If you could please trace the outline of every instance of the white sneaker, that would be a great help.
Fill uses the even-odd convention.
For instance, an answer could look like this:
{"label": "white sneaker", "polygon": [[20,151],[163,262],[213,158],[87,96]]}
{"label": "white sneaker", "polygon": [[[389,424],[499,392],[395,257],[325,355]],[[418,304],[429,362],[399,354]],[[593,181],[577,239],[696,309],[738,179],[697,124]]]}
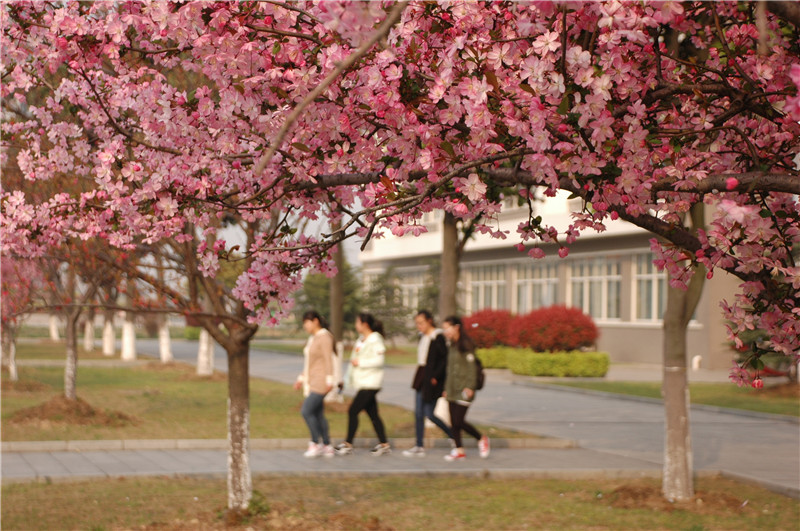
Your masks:
{"label": "white sneaker", "polygon": [[379,456],[388,454],[392,451],[390,446],[387,442],[382,444],[377,444],[371,451],[371,455],[375,456]]}
{"label": "white sneaker", "polygon": [[314,458],[318,457],[322,455],[323,449],[322,445],[319,445],[313,442],[310,442],[307,451],[303,455],[308,458]]}
{"label": "white sneaker", "polygon": [[321,455],[326,458],[333,458],[335,455],[335,451],[333,447],[333,446],[329,445],[331,444],[323,446]]}
{"label": "white sneaker", "polygon": [[405,450],[402,452],[404,456],[409,457],[425,457],[425,451],[423,447],[415,446],[410,449]]}
{"label": "white sneaker", "polygon": [[490,445],[488,437],[484,435],[478,442],[479,454],[481,458],[487,458],[490,453]]}
{"label": "white sneaker", "polygon": [[444,456],[444,459],[448,461],[458,461],[466,459],[466,454],[455,447],[450,453]]}
{"label": "white sneaker", "polygon": [[338,455],[348,455],[353,453],[353,447],[349,443],[343,442],[335,447],[335,453]]}

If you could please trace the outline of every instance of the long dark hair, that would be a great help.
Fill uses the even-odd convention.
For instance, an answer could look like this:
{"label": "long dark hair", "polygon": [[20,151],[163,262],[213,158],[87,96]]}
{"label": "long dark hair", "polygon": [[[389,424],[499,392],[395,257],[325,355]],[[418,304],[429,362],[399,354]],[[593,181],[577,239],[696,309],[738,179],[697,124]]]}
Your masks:
{"label": "long dark hair", "polygon": [[456,343],[457,350],[463,354],[470,353],[474,353],[475,347],[475,343],[469,335],[465,333],[464,327],[461,319],[456,316],[449,316],[442,321],[452,326],[459,326],[459,337]]}
{"label": "long dark hair", "polygon": [[382,335],[384,335],[384,330],[382,322],[374,317],[372,314],[364,312],[357,314],[357,317],[361,322],[366,324],[373,332],[377,332]]}
{"label": "long dark hair", "polygon": [[317,311],[313,310],[309,310],[304,313],[302,317],[302,321],[311,320],[309,321],[318,320],[321,328],[328,328],[328,324],[324,317],[321,316]]}

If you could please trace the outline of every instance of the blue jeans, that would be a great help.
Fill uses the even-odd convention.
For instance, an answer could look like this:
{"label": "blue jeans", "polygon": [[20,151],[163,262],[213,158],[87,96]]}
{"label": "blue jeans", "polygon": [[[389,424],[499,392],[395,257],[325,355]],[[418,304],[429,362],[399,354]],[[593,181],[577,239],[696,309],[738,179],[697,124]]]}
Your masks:
{"label": "blue jeans", "polygon": [[424,429],[424,424],[425,418],[428,418],[446,434],[448,438],[452,438],[452,433],[449,427],[439,418],[434,415],[436,401],[428,402],[424,400],[422,390],[416,391],[415,422],[416,446],[423,447]]}
{"label": "blue jeans", "polygon": [[324,413],[324,404],[323,402],[325,395],[317,393],[311,392],[302,404],[301,413],[310,431],[312,442],[317,443],[320,439],[324,445],[330,445],[329,430],[329,425]]}

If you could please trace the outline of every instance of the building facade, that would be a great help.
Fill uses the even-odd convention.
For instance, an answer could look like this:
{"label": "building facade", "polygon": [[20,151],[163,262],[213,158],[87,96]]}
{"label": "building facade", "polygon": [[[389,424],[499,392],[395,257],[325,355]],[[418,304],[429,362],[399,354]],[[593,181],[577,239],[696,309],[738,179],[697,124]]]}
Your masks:
{"label": "building facade", "polygon": [[[559,259],[555,244],[541,245],[548,257],[536,261],[517,249],[516,227],[527,218],[528,209],[506,205],[498,220],[499,229],[508,231],[508,238],[504,240],[478,234],[467,243],[461,260],[458,293],[459,307],[464,316],[485,308],[510,310],[513,314],[523,314],[540,307],[558,304],[580,308],[594,319],[600,331],[598,348],[609,353],[612,362],[631,363],[661,363],[663,351],[662,317],[665,308],[668,283],[666,274],[655,269],[650,244],[651,234],[624,221],[610,222],[603,233],[586,232],[569,246],[569,256]],[[390,269],[403,295],[403,306],[410,309],[419,308],[422,293],[430,283],[439,282],[431,274],[431,265],[440,257],[442,246],[442,213],[431,213],[422,220],[429,232],[418,236],[393,237],[390,233],[371,241],[360,255],[365,283]],[[705,283],[703,294],[688,331],[689,362],[699,368],[728,368],[735,354],[728,343],[719,302],[724,298],[732,300],[737,281],[721,272]],[[537,215],[561,230],[569,225],[571,208],[581,208],[562,193],[544,202],[536,203]]]}

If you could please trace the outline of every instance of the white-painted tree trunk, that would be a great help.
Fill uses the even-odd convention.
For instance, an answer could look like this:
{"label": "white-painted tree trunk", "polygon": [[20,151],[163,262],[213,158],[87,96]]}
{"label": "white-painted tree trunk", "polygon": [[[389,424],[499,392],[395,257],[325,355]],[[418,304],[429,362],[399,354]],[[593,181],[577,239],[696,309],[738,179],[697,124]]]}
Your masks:
{"label": "white-painted tree trunk", "polygon": [[210,334],[207,330],[203,329],[200,331],[198,352],[197,371],[197,375],[204,375],[204,376],[213,374],[214,368],[214,341]]}
{"label": "white-painted tree trunk", "polygon": [[50,339],[54,341],[60,340],[60,337],[58,325],[58,320],[57,316],[51,314],[49,317],[49,329]]}
{"label": "white-painted tree trunk", "polygon": [[107,318],[104,323],[102,338],[102,351],[104,356],[113,356],[115,353],[115,334],[113,322],[113,317]]}
{"label": "white-painted tree trunk", "polygon": [[95,331],[94,322],[91,312],[84,325],[84,340],[83,347],[85,352],[90,352],[94,350]]}
{"label": "white-painted tree trunk", "polygon": [[8,367],[10,381],[18,381],[18,374],[16,360],[16,343],[13,331],[9,331],[8,327],[5,327],[2,334],[2,341],[0,347],[3,350],[0,353],[0,358],[2,358],[2,365]]}
{"label": "white-painted tree trunk", "polygon": [[169,329],[169,325],[167,319],[160,322],[158,332],[159,346],[160,358],[163,363],[168,363],[173,361],[173,354],[171,348],[171,342]]}
{"label": "white-painted tree trunk", "polygon": [[[78,321],[80,310],[70,310],[67,314],[67,320],[65,328],[66,350],[66,355],[64,377],[64,395],[67,400],[74,401],[77,399],[77,365],[78,361],[77,352],[77,337]],[[70,293],[74,293],[74,289],[70,289]]]}
{"label": "white-painted tree trunk", "polygon": [[135,344],[135,329],[133,320],[133,316],[131,312],[126,312],[122,330],[122,342],[121,359],[125,361],[132,361],[137,359],[137,356]]}

